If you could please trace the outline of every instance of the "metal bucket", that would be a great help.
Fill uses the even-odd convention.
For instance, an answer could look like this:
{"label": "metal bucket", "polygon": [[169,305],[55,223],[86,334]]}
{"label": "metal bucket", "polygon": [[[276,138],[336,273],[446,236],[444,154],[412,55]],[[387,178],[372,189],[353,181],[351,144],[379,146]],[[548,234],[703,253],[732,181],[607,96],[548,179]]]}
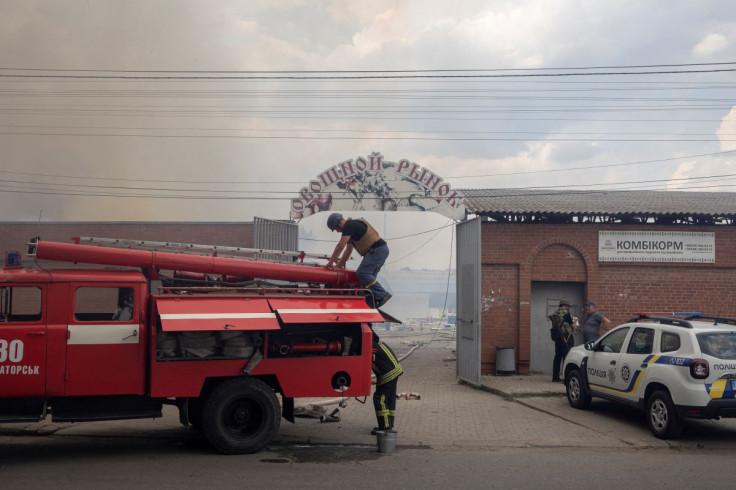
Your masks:
{"label": "metal bucket", "polygon": [[392,453],[395,451],[397,436],[397,432],[392,430],[388,430],[384,431],[376,431],[377,438],[377,442],[378,452],[383,453]]}

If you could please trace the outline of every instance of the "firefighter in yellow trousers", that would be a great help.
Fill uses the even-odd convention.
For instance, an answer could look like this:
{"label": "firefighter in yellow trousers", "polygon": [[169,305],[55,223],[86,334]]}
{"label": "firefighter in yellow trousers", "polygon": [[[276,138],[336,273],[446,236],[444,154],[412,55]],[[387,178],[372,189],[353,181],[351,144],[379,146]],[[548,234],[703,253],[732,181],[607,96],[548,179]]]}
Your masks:
{"label": "firefighter in yellow trousers", "polygon": [[396,404],[397,384],[399,376],[404,372],[396,356],[389,346],[379,340],[374,333],[373,348],[373,356],[372,369],[377,378],[376,383],[376,388],[373,399],[378,425],[371,432],[374,436],[377,431],[393,430],[396,411]]}

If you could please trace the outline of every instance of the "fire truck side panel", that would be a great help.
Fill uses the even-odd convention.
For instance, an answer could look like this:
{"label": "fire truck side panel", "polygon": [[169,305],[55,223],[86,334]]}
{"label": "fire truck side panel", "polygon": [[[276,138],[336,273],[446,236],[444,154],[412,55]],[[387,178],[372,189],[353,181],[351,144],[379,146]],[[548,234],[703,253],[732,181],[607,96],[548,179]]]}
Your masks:
{"label": "fire truck side panel", "polygon": [[[146,324],[140,320],[144,317],[146,290],[145,283],[141,282],[74,282],[70,284],[67,301],[73,307],[69,309],[66,346],[66,396],[103,395],[145,395],[146,384],[145,380]],[[119,298],[130,295],[134,299],[131,306],[124,307]]]}
{"label": "fire truck side panel", "polygon": [[[275,358],[264,359],[253,372],[254,375],[275,373],[286,397],[332,397],[342,394],[347,397],[358,397],[370,395],[371,391],[372,333],[367,324],[361,324],[361,330],[362,342],[360,355],[346,356]],[[345,380],[350,384],[344,391],[338,388],[339,378],[347,376]]]}
{"label": "fire truck side panel", "polygon": [[226,331],[230,332],[245,331],[276,330],[280,328],[276,315],[272,312],[266,299],[257,296],[253,297],[237,296],[224,297],[211,295],[211,297],[189,296],[156,297],[156,308],[159,314],[163,331],[180,332],[211,331]]}
{"label": "fire truck side panel", "polygon": [[342,323],[365,322],[383,322],[384,318],[378,310],[368,307],[364,299],[357,297],[340,298],[330,297],[324,299],[306,298],[279,298],[269,299],[269,303],[284,324],[312,323]]}
{"label": "fire truck side panel", "polygon": [[[334,397],[341,393],[348,397],[369,395],[371,391],[371,365],[372,353],[371,348],[372,332],[366,323],[360,326],[361,350],[360,355],[341,356],[343,355],[284,358],[269,356],[268,341],[262,346],[265,356],[250,373],[255,377],[275,377],[285,397]],[[199,397],[207,379],[213,379],[244,376],[243,371],[250,359],[206,359],[184,360],[157,360],[156,348],[153,346],[151,354],[151,396],[157,398],[182,397]],[[348,380],[349,386],[343,391],[332,386],[342,379]],[[155,331],[150,345],[156,346]]]}

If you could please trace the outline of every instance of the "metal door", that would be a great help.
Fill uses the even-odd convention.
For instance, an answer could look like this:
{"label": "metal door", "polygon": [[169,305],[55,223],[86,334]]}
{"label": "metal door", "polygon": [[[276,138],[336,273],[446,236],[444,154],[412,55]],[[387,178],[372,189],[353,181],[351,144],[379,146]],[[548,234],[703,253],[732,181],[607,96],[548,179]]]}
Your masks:
{"label": "metal door", "polygon": [[480,385],[481,323],[480,307],[481,301],[481,264],[480,260],[481,240],[481,222],[480,217],[457,224],[456,281],[457,313],[457,377],[471,384]]}
{"label": "metal door", "polygon": [[[571,301],[570,313],[582,320],[584,289],[584,283],[560,282],[543,282],[532,282],[531,293],[531,324],[530,347],[530,371],[535,372],[551,373],[554,356],[554,343],[551,339],[549,330],[551,326],[548,316],[558,308],[560,298],[565,298]],[[576,337],[576,345],[579,343]]]}

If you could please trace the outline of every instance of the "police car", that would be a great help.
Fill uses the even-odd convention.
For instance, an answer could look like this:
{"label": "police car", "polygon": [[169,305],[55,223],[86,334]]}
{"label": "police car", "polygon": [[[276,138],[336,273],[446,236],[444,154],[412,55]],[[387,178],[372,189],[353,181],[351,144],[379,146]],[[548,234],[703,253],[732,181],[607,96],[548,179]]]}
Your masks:
{"label": "police car", "polygon": [[677,437],[681,434],[686,418],[714,419],[736,417],[736,320],[692,315],[684,319],[642,314],[612,330],[596,342],[578,346],[571,349],[565,360],[564,370],[567,398],[572,408],[587,409],[593,396],[635,406],[645,411],[648,424],[655,436],[664,439]]}

